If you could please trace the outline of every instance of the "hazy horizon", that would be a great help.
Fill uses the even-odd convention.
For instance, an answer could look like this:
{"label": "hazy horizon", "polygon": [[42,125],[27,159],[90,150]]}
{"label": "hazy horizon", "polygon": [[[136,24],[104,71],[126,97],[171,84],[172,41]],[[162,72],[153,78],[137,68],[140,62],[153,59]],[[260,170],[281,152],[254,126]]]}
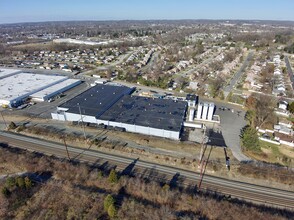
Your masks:
{"label": "hazy horizon", "polygon": [[7,1],[0,1],[0,7],[2,11],[0,15],[0,24],[39,22],[64,21],[111,21],[134,20],[251,20],[280,21],[294,21],[294,1],[288,0],[279,1],[267,0],[252,1],[254,0],[243,1],[229,0],[224,1],[212,0],[204,1],[182,0],[181,2],[174,0],[165,0],[157,1],[153,0],[140,2],[133,0],[120,1],[118,0],[110,0],[106,2],[102,1],[88,0],[83,1],[75,0],[64,0],[62,1],[52,0],[48,2],[42,2],[35,0],[29,0],[25,1],[17,0]]}

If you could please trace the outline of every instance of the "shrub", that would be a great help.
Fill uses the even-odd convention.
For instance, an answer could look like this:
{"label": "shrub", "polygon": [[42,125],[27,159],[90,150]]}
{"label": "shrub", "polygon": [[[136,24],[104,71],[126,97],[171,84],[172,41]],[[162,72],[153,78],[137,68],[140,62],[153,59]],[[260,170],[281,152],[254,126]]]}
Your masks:
{"label": "shrub", "polygon": [[164,191],[168,191],[170,188],[169,184],[165,183],[167,184],[164,184],[162,188]]}
{"label": "shrub", "polygon": [[97,178],[100,179],[103,177],[103,172],[102,171],[98,171]]}
{"label": "shrub", "polygon": [[2,190],[2,194],[6,197],[8,197],[10,194],[10,192],[8,188],[7,187],[3,187]]}
{"label": "shrub", "polygon": [[9,126],[8,127],[9,130],[13,130],[17,128],[16,124],[14,122],[10,122]]}
{"label": "shrub", "polygon": [[25,182],[23,177],[17,177],[16,181],[16,185],[21,188],[24,188],[25,186]]}
{"label": "shrub", "polygon": [[24,181],[25,185],[26,188],[29,189],[32,187],[32,181],[28,178],[30,177],[25,177]]}
{"label": "shrub", "polygon": [[109,175],[108,179],[110,183],[117,183],[118,181],[118,177],[116,171],[113,169],[112,169]]}
{"label": "shrub", "polygon": [[21,132],[25,130],[26,129],[25,125],[21,125],[16,128],[16,132]]}
{"label": "shrub", "polygon": [[117,211],[114,205],[112,204],[111,204],[108,209],[107,214],[108,212],[109,217],[114,218],[116,216],[117,212]]}
{"label": "shrub", "polygon": [[106,196],[104,200],[104,210],[107,211],[108,211],[109,208],[112,204],[114,207],[115,200],[112,195],[111,196],[110,194]]}
{"label": "shrub", "polygon": [[13,177],[8,177],[6,180],[6,184],[5,185],[9,188],[14,187],[16,185],[15,178]]}

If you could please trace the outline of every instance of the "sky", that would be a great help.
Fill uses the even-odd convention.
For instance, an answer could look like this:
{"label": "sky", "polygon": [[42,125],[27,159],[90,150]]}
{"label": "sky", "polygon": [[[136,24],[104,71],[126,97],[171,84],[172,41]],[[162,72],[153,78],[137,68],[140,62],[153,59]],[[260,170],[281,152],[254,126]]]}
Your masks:
{"label": "sky", "polygon": [[0,23],[36,22],[43,21],[57,21],[80,20],[145,20],[168,19],[223,19],[262,20],[287,20],[294,21],[294,0],[0,0]]}

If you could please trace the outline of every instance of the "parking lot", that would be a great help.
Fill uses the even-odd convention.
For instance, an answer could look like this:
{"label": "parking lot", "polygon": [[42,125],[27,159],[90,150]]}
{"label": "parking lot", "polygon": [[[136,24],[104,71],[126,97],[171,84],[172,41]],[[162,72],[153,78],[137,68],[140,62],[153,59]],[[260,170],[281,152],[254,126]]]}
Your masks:
{"label": "parking lot", "polygon": [[229,147],[232,151],[234,156],[239,160],[250,160],[241,152],[240,141],[240,132],[242,128],[246,125],[245,116],[245,111],[241,109],[240,108],[239,106],[229,105],[231,104],[217,103],[216,101],[216,109],[215,114],[220,116],[220,127],[227,147]]}

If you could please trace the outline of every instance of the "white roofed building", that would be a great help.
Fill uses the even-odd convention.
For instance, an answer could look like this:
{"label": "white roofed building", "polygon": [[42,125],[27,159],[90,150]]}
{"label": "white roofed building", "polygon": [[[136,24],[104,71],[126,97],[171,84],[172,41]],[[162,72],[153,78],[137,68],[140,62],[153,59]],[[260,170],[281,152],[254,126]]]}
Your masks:
{"label": "white roofed building", "polygon": [[0,79],[14,75],[21,72],[20,70],[14,69],[0,69]]}
{"label": "white roofed building", "polygon": [[53,97],[66,91],[76,86],[81,83],[81,81],[76,79],[68,79],[66,80],[61,82],[52,86],[51,86],[29,96],[31,97],[32,101],[39,102],[46,101]]}
{"label": "white roofed building", "polygon": [[16,107],[20,105],[32,94],[44,89],[61,82],[66,80],[68,77],[53,75],[46,75],[27,73],[19,73],[14,75],[4,78],[0,80],[0,105],[10,107]]}

